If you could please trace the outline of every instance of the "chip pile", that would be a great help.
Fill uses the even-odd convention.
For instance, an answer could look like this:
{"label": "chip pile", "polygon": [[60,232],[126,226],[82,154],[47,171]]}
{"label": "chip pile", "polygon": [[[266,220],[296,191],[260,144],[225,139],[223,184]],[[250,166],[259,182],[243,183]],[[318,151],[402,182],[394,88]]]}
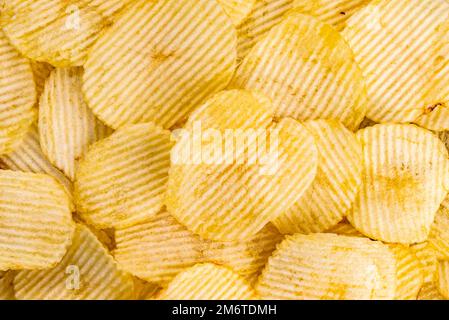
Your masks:
{"label": "chip pile", "polygon": [[330,300],[449,300],[449,2],[444,0],[2,0],[0,10],[0,300],[257,300],[261,299]]}

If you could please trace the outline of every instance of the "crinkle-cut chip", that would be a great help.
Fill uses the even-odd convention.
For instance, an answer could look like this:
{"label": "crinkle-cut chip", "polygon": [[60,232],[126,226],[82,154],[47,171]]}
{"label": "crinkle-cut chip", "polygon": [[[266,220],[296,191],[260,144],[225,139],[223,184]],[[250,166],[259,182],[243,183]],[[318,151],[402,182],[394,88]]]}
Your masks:
{"label": "crinkle-cut chip", "polygon": [[362,122],[359,127],[359,130],[369,127],[371,127],[377,124],[377,123],[367,118],[365,118]]}
{"label": "crinkle-cut chip", "polygon": [[341,123],[333,120],[316,120],[304,123],[314,136],[318,151],[318,170],[313,184],[295,204],[273,222],[281,233],[286,234],[303,233],[303,234],[323,232],[340,222],[352,206],[362,181],[362,147],[354,133],[345,128]]}
{"label": "crinkle-cut chip", "polygon": [[437,254],[434,248],[431,244],[427,242],[423,242],[415,245],[412,245],[411,248],[420,261],[423,269],[424,278],[424,282],[426,283],[435,281],[437,269],[438,260],[437,259]]}
{"label": "crinkle-cut chip", "polygon": [[115,259],[119,264],[120,268],[144,280],[163,285],[167,283],[181,271],[198,263],[210,262],[231,267],[234,271],[247,278],[254,276],[261,270],[281,237],[272,226],[267,226],[249,240],[245,241],[216,242],[203,239],[189,231],[169,214],[163,210],[152,219],[126,228],[117,228],[116,233],[117,248],[114,252]]}
{"label": "crinkle-cut chip", "polygon": [[40,96],[43,91],[46,79],[47,79],[54,68],[53,66],[47,63],[43,62],[39,62],[34,60],[30,60],[31,68],[33,73],[34,79],[36,86],[37,96],[38,100]]}
{"label": "crinkle-cut chip", "polygon": [[[235,158],[231,165],[227,163],[207,164],[177,164],[171,166],[166,201],[168,211],[180,222],[193,232],[206,239],[221,241],[232,241],[248,239],[259,231],[269,222],[277,217],[298,200],[311,184],[316,174],[318,158],[316,145],[313,137],[304,126],[292,119],[284,119],[269,129],[266,135],[270,141],[270,148],[265,148],[259,139],[258,154],[263,149],[270,149],[267,153],[267,157],[257,157],[259,161],[254,161],[256,146],[252,148],[255,142],[251,140],[245,154],[248,159]],[[185,143],[184,139],[177,143]]]}
{"label": "crinkle-cut chip", "polygon": [[[448,114],[444,106],[449,95],[448,85],[449,81],[448,71],[449,65],[449,57],[447,36],[449,13],[449,2],[442,0],[431,0],[427,1],[413,0],[382,0],[372,2],[354,14],[351,18],[347,20],[343,35],[352,49],[366,79],[369,102],[367,116],[377,122],[398,122],[405,123],[415,121],[431,129],[435,126],[439,126],[439,115]],[[449,122],[445,119],[444,124],[449,127]]]}
{"label": "crinkle-cut chip", "polygon": [[332,300],[355,299],[393,299],[396,287],[395,259],[393,253],[382,243],[363,238],[342,236],[331,234],[319,234],[305,235],[297,234],[292,236],[288,236],[278,247],[274,254],[270,257],[256,287],[257,292],[264,299],[287,299],[291,300],[316,299]]}
{"label": "crinkle-cut chip", "polygon": [[19,271],[14,280],[14,286],[17,299],[22,300],[99,300],[132,299],[134,292],[134,285],[132,277],[118,270],[116,263],[103,245],[87,227],[77,224],[72,243],[61,262],[52,269],[42,270],[27,270]]}
{"label": "crinkle-cut chip", "polygon": [[[99,12],[106,18],[110,21],[113,21],[116,15],[128,5],[136,1],[137,0],[77,0],[82,1]],[[151,0],[149,1],[155,1]]]}
{"label": "crinkle-cut chip", "polygon": [[258,297],[253,288],[240,276],[228,268],[209,263],[204,264],[198,264],[180,273],[170,282],[165,290],[161,293],[160,298],[166,300],[256,300]]}
{"label": "crinkle-cut chip", "polygon": [[404,245],[389,244],[389,247],[396,259],[396,267],[397,283],[395,298],[397,300],[416,300],[416,299],[424,281],[424,276],[423,267],[412,249]]}
{"label": "crinkle-cut chip", "polygon": [[92,145],[85,156],[79,161],[74,186],[74,197],[78,213],[88,223],[100,229],[131,225],[144,220],[158,213],[162,207],[168,179],[168,172],[170,164],[170,150],[172,146],[170,139],[170,132],[162,129],[151,123],[124,126],[110,136]]}
{"label": "crinkle-cut chip", "polygon": [[161,292],[161,288],[158,284],[152,283],[147,282],[136,277],[133,278],[134,282],[134,299],[139,300],[151,300],[156,299],[157,295]]}
{"label": "crinkle-cut chip", "polygon": [[437,279],[436,284],[439,292],[445,299],[449,299],[449,261],[439,261],[438,266]]}
{"label": "crinkle-cut chip", "polygon": [[429,236],[428,241],[435,250],[437,258],[441,260],[449,260],[449,198],[446,198],[441,205],[440,208],[436,214]]}
{"label": "crinkle-cut chip", "polygon": [[13,152],[0,156],[0,166],[4,169],[8,169],[18,171],[36,173],[44,173],[53,177],[63,186],[70,199],[72,199],[72,195],[73,189],[72,184],[70,181],[65,175],[52,165],[42,151],[40,143],[38,130],[36,125],[32,125],[21,143]]}
{"label": "crinkle-cut chip", "polygon": [[100,31],[106,26],[106,20],[98,11],[81,0],[68,1],[64,0],[4,0],[2,5],[0,22],[6,35],[14,46],[25,56],[37,61],[46,62],[58,67],[77,66],[83,65],[86,59],[88,50],[96,40]]}
{"label": "crinkle-cut chip", "polygon": [[84,89],[87,102],[93,111],[103,122],[116,129],[126,124],[154,121],[165,128],[169,128],[186,118],[191,111],[208,96],[225,88],[231,79],[236,65],[236,48],[237,38],[235,28],[218,3],[213,0],[159,0],[157,1],[139,1],[126,8],[111,27],[105,31],[93,47],[85,64]]}
{"label": "crinkle-cut chip", "polygon": [[72,238],[74,226],[71,215],[69,198],[60,184],[52,177],[42,174],[27,173],[5,170],[0,170],[0,270],[17,269],[40,269],[52,267],[61,260]]}
{"label": "crinkle-cut chip", "polygon": [[300,14],[296,11],[291,11],[280,24],[270,30],[266,37],[257,43],[243,61],[236,72],[230,87],[259,91],[271,98],[276,108],[276,115],[280,117],[292,117],[298,120],[331,119],[339,120],[351,130],[357,129],[365,116],[367,99],[365,85],[361,72],[353,58],[353,53],[341,35],[332,27],[313,17]]}
{"label": "crinkle-cut chip", "polygon": [[381,124],[358,131],[357,135],[364,148],[364,163],[363,184],[353,208],[348,215],[348,219],[354,227],[367,236],[373,239],[396,243],[409,244],[422,242],[427,239],[436,213],[441,203],[446,196],[449,189],[449,164],[448,153],[443,143],[431,132],[413,125],[389,124]]}
{"label": "crinkle-cut chip", "polygon": [[12,285],[14,274],[10,271],[8,272],[0,272],[0,301],[5,300],[14,300],[15,298],[13,284]]}
{"label": "crinkle-cut chip", "polygon": [[82,91],[82,80],[83,70],[80,68],[57,68],[50,75],[45,84],[45,87],[39,103],[39,125],[40,141],[43,152],[47,155],[48,159],[68,177],[73,181],[75,174],[76,161],[84,155],[91,144],[104,137],[97,137],[97,126],[104,127],[95,117],[85,103]]}
{"label": "crinkle-cut chip", "polygon": [[9,43],[3,31],[0,30],[0,155],[11,152],[18,146],[36,117],[36,110],[33,108],[36,102],[36,89],[30,64],[28,60],[20,55]]}
{"label": "crinkle-cut chip", "polygon": [[217,0],[222,6],[225,12],[230,18],[235,26],[239,26],[244,20],[251,12],[257,1],[258,0]]}
{"label": "crinkle-cut chip", "polygon": [[439,292],[435,282],[428,282],[424,284],[419,293],[417,300],[447,300]]}
{"label": "crinkle-cut chip", "polygon": [[355,237],[365,237],[364,235],[357,230],[348,222],[344,220],[336,225],[327,230],[326,233],[333,233],[335,234],[348,236]]}

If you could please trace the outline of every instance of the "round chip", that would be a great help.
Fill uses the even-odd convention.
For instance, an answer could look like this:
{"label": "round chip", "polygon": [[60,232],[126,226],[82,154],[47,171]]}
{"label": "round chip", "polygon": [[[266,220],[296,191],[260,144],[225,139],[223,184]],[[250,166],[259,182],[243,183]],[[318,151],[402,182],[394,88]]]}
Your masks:
{"label": "round chip", "polygon": [[83,0],[68,1],[64,0],[6,0],[2,2],[0,23],[11,42],[23,55],[37,61],[46,62],[58,67],[77,66],[82,66],[86,59],[87,52],[97,38],[99,33],[106,25],[106,21],[101,14]]}
{"label": "round chip", "polygon": [[[207,239],[221,241],[231,241],[248,239],[262,229],[267,223],[276,218],[298,200],[311,184],[316,174],[317,166],[317,151],[313,136],[309,132],[304,126],[292,119],[284,119],[269,130],[266,135],[275,146],[277,150],[270,152],[270,160],[266,163],[247,160],[255,157],[255,141],[249,140],[246,151],[247,161],[241,161],[240,157],[236,159],[230,164],[226,163],[198,164],[179,164],[171,166],[170,171],[166,203],[168,211],[179,221],[193,232]],[[178,143],[184,144],[187,140],[181,139]],[[183,149],[177,145],[174,150]]]}
{"label": "round chip", "polygon": [[368,95],[370,100],[367,115],[371,119],[377,122],[397,122],[404,123],[416,121],[417,123],[430,129],[449,129],[449,115],[446,105],[449,100],[449,50],[447,38],[447,32],[449,28],[449,2],[442,0],[431,0],[427,1],[415,0],[380,0],[371,3],[354,14],[347,22],[343,35],[355,53],[355,58],[361,68],[366,79]]}
{"label": "round chip", "polygon": [[365,116],[367,100],[365,86],[361,71],[355,62],[352,51],[339,33],[333,28],[314,17],[303,15],[297,11],[291,11],[280,24],[275,27],[261,40],[256,44],[242,62],[232,82],[231,87],[260,91],[272,99],[276,109],[276,115],[280,117],[292,117],[299,120],[330,119],[338,120],[352,130],[357,129]]}
{"label": "round chip", "polygon": [[100,300],[129,299],[133,298],[134,290],[133,278],[118,270],[115,262],[105,248],[88,228],[78,224],[75,233],[72,243],[62,261],[52,269],[23,271],[18,272],[14,280],[14,286],[17,299],[24,300]]}
{"label": "round chip", "polygon": [[436,255],[438,259],[445,260],[449,259],[449,198],[446,198],[441,205],[440,208],[436,214],[435,219],[430,232],[428,240],[431,246],[435,249]]}
{"label": "round chip", "polygon": [[449,162],[448,153],[443,143],[435,136],[431,132],[413,125],[405,125],[385,124],[367,128],[356,133],[364,148],[364,163],[363,184],[353,208],[347,217],[353,226],[368,237],[387,242],[410,244],[421,242],[427,240],[435,215],[449,188]]}
{"label": "round chip", "polygon": [[242,22],[251,12],[257,1],[258,0],[217,0],[222,6],[227,15],[231,18],[232,21],[235,26],[239,26]]}
{"label": "round chip", "polygon": [[395,297],[396,300],[416,300],[424,281],[424,274],[423,267],[412,249],[403,245],[389,245],[390,250],[392,251],[396,259],[396,267],[397,285]]}
{"label": "round chip", "polygon": [[159,0],[157,1],[139,1],[126,8],[111,27],[103,33],[90,52],[85,68],[84,83],[83,87],[88,104],[96,115],[113,129],[128,124],[153,121],[166,128],[170,128],[187,117],[194,107],[210,95],[226,87],[232,77],[236,63],[236,30],[216,0]]}
{"label": "round chip", "polygon": [[15,275],[11,272],[1,272],[0,270],[0,301],[5,300],[14,300],[15,298],[14,294],[14,290],[12,282]]}
{"label": "round chip", "polygon": [[252,287],[245,282],[246,281],[228,268],[209,263],[207,264],[199,264],[180,273],[171,281],[166,289],[161,293],[160,298],[166,300],[254,300],[259,299]]}
{"label": "round chip", "polygon": [[181,271],[198,263],[205,262],[210,262],[231,267],[234,271],[247,278],[257,275],[274,249],[276,244],[280,241],[281,237],[272,226],[267,226],[248,241],[219,242],[204,240],[189,231],[166,212],[163,211],[150,220],[125,228],[117,228],[116,233],[117,248],[114,252],[115,259],[122,269],[142,279],[153,283],[166,284]]}
{"label": "round chip", "polygon": [[74,197],[78,212],[82,218],[90,224],[100,229],[131,225],[147,219],[161,210],[165,193],[170,163],[170,151],[172,144],[170,140],[170,133],[150,123],[127,126],[120,129],[107,138],[92,145],[86,155],[79,162],[74,187]]}
{"label": "round chip", "polygon": [[436,284],[439,292],[445,299],[449,299],[449,261],[440,261],[438,264],[437,280]]}
{"label": "round chip", "polygon": [[82,86],[82,76],[83,72],[81,68],[58,68],[53,71],[46,82],[44,91],[40,99],[39,110],[39,125],[40,141],[43,152],[47,155],[48,159],[68,177],[73,181],[75,174],[75,169],[76,161],[86,153],[89,145],[101,138],[97,136],[96,126],[102,126],[86,105],[81,88]]}
{"label": "round chip", "polygon": [[33,269],[41,269],[55,266],[62,258],[72,239],[74,224],[71,217],[70,204],[67,194],[59,183],[51,177],[43,174],[25,173],[13,171],[0,170],[0,270]]}
{"label": "round chip", "polygon": [[326,300],[391,299],[395,296],[396,282],[396,269],[394,256],[387,246],[364,238],[340,236],[332,234],[319,234],[305,235],[297,234],[286,238],[270,258],[260,278],[256,290],[263,299],[315,300],[320,299]]}
{"label": "round chip", "polygon": [[36,89],[29,61],[21,56],[9,43],[4,33],[0,29],[0,155],[11,152],[18,146],[36,117],[36,112],[33,107],[36,102]]}
{"label": "round chip", "polygon": [[317,145],[319,158],[317,175],[312,185],[302,197],[289,209],[273,222],[280,232],[284,234],[305,233],[303,234],[323,232],[340,222],[352,206],[362,181],[362,147],[354,134],[337,121],[325,120],[317,120],[304,123],[306,127],[310,130],[314,137]]}

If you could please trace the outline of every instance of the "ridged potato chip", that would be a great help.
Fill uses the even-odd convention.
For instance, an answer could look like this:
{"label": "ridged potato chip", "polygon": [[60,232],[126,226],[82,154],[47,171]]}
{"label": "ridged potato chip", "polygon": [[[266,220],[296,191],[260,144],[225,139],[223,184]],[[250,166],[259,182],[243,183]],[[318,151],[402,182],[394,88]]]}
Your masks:
{"label": "ridged potato chip", "polygon": [[330,234],[319,234],[305,235],[298,234],[291,236],[287,236],[269,260],[255,289],[263,299],[315,300],[320,299],[330,300],[357,299],[394,299],[396,287],[396,274],[395,257],[388,247],[379,242],[357,237],[349,237]]}
{"label": "ridged potato chip", "polygon": [[43,152],[47,155],[48,159],[70,179],[74,180],[76,161],[85,155],[90,144],[104,137],[97,135],[96,126],[102,126],[89,109],[85,103],[82,91],[82,78],[83,72],[81,68],[57,68],[50,75],[45,84],[45,87],[39,103],[39,125],[40,141]]}
{"label": "ridged potato chip", "polygon": [[[81,0],[90,6],[94,8],[104,16],[107,20],[112,22],[115,18],[127,5],[131,4],[137,0]],[[150,0],[153,1],[155,0]]]}
{"label": "ridged potato chip", "polygon": [[106,26],[107,22],[102,15],[85,1],[79,0],[68,1],[64,0],[4,0],[2,3],[0,23],[11,42],[23,55],[37,61],[46,62],[58,67],[79,66],[84,64],[89,49],[96,40],[100,31]]}
{"label": "ridged potato chip", "polygon": [[449,261],[440,261],[438,264],[437,280],[436,282],[439,293],[446,299],[449,299]]}
{"label": "ridged potato chip", "polygon": [[281,237],[272,226],[267,226],[249,240],[243,241],[219,242],[204,240],[189,231],[166,212],[162,211],[152,219],[126,228],[117,228],[116,233],[117,248],[114,252],[115,259],[119,264],[120,268],[142,279],[153,283],[166,284],[181,271],[198,263],[209,262],[230,267],[236,272],[248,279],[257,275],[264,265]]}
{"label": "ridged potato chip", "polygon": [[18,146],[36,117],[36,111],[33,107],[36,102],[36,88],[31,67],[29,61],[21,56],[9,43],[3,31],[0,30],[0,155],[11,152]]}
{"label": "ridged potato chip", "polygon": [[418,296],[417,300],[446,300],[440,293],[435,283],[433,282],[427,282],[421,289]]}
{"label": "ridged potato chip", "polygon": [[34,60],[30,60],[30,63],[34,78],[34,81],[36,85],[36,89],[38,101],[43,91],[46,79],[47,79],[54,68],[53,66],[47,63],[43,62],[39,62]]}
{"label": "ridged potato chip", "polygon": [[52,177],[43,174],[25,173],[0,169],[0,270],[17,269],[40,269],[52,267],[61,260],[72,238],[74,226],[71,216],[69,198],[60,184]]}
{"label": "ridged potato chip", "polygon": [[446,105],[449,97],[448,85],[449,51],[447,36],[449,13],[449,2],[442,0],[431,0],[427,1],[413,0],[380,0],[372,2],[353,15],[346,23],[343,35],[355,53],[355,59],[360,65],[367,82],[368,95],[370,100],[367,115],[371,119],[377,122],[396,122],[405,123],[415,121],[419,124],[433,130],[449,129],[448,113]]}
{"label": "ridged potato chip", "polygon": [[411,247],[415,254],[418,258],[422,266],[423,273],[424,277],[424,283],[433,283],[436,279],[437,268],[438,262],[437,257],[437,253],[434,248],[429,242],[424,242],[419,244],[413,245]]}
{"label": "ridged potato chip", "polygon": [[364,163],[363,184],[353,208],[348,215],[348,219],[355,228],[367,236],[374,239],[394,243],[411,244],[426,241],[436,213],[441,203],[446,196],[449,189],[449,160],[448,153],[443,143],[435,136],[431,132],[413,125],[389,124],[383,124],[361,130],[356,134],[364,148]]}
{"label": "ridged potato chip", "polygon": [[227,15],[231,18],[232,21],[235,26],[239,26],[242,22],[251,12],[257,1],[258,0],[217,0],[222,6]]}
{"label": "ridged potato chip", "polygon": [[74,186],[74,198],[78,213],[86,222],[100,229],[131,225],[147,219],[161,210],[165,193],[170,163],[170,150],[172,146],[170,139],[170,132],[162,129],[151,123],[124,126],[110,136],[92,145],[85,156],[79,161]]}
{"label": "ridged potato chip", "polygon": [[126,8],[111,27],[105,31],[93,47],[85,64],[84,89],[86,99],[93,112],[105,123],[115,129],[126,124],[153,121],[166,128],[170,128],[187,117],[194,107],[210,95],[226,87],[232,77],[236,63],[236,30],[216,0],[159,0],[157,1],[139,1]]}
{"label": "ridged potato chip", "polygon": [[396,245],[390,244],[389,247],[396,259],[396,268],[397,284],[395,296],[395,300],[416,300],[424,281],[424,272],[423,267],[412,249],[404,245]]}
{"label": "ridged potato chip", "polygon": [[228,268],[209,263],[207,264],[198,264],[180,273],[169,283],[167,288],[161,293],[160,298],[166,300],[257,300],[258,298],[254,290],[245,280]]}
{"label": "ridged potato chip", "polygon": [[[240,162],[240,158],[236,158],[232,163],[201,164],[182,164],[172,165],[170,170],[166,204],[169,212],[188,229],[206,239],[221,241],[231,241],[248,239],[259,231],[269,222],[277,217],[298,200],[311,184],[316,174],[317,166],[317,151],[314,138],[304,126],[292,119],[284,119],[272,127],[267,134],[271,140],[275,140],[276,150],[267,163],[246,161]],[[244,154],[251,160],[255,155],[253,145],[255,141],[250,141]],[[181,139],[173,150],[183,149],[185,140]],[[175,156],[172,152],[172,162]]]}
{"label": "ridged potato chip", "polygon": [[276,116],[283,117],[292,117],[298,120],[331,119],[339,120],[351,130],[357,129],[364,118],[366,113],[366,90],[361,71],[354,60],[352,51],[338,32],[332,27],[311,16],[303,15],[297,11],[291,11],[280,24],[270,30],[268,34],[253,47],[237,70],[230,87],[260,91],[270,97],[276,107]]}
{"label": "ridged potato chip", "polygon": [[0,270],[0,301],[3,300],[13,300],[15,299],[14,290],[12,282],[14,276],[12,272],[1,272]]}
{"label": "ridged potato chip", "polygon": [[132,277],[118,270],[116,263],[104,247],[87,227],[77,224],[73,241],[61,262],[52,269],[42,270],[19,271],[14,280],[14,286],[17,299],[24,300],[99,300],[132,299],[134,292],[134,285]]}
{"label": "ridged potato chip", "polygon": [[449,259],[449,198],[446,198],[441,205],[435,216],[435,219],[431,228],[428,240],[431,246],[435,249],[436,255],[438,259],[445,260]]}
{"label": "ridged potato chip", "polygon": [[305,125],[314,136],[317,146],[319,158],[317,175],[312,185],[298,201],[287,211],[277,218],[273,222],[280,232],[286,234],[302,233],[306,234],[311,233],[324,232],[341,221],[353,204],[362,181],[362,147],[354,134],[337,121],[329,120],[306,121]]}
{"label": "ridged potato chip", "polygon": [[13,152],[0,156],[0,167],[3,169],[9,169],[15,171],[20,171],[34,173],[44,173],[49,175],[56,179],[65,189],[70,199],[72,199],[72,195],[73,187],[71,181],[61,172],[50,163],[48,159],[42,151],[40,143],[38,130],[36,125],[32,125],[21,143]]}

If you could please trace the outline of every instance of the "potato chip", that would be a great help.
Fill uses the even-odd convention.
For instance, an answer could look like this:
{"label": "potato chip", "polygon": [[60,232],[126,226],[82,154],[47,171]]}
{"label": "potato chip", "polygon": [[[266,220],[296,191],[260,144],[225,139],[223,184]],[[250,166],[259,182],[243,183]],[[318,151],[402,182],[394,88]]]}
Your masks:
{"label": "potato chip", "polygon": [[206,264],[199,264],[184,271],[179,274],[171,281],[166,289],[160,295],[161,299],[168,300],[256,300],[258,297],[253,288],[249,285],[238,275],[228,268],[208,263]]}
{"label": "potato chip", "polygon": [[437,279],[436,284],[439,292],[445,299],[449,299],[449,261],[439,261],[438,266]]}
{"label": "potato chip", "polygon": [[54,67],[47,63],[34,61],[35,60],[30,60],[31,68],[33,73],[34,79],[36,86],[37,98],[39,99],[43,91],[46,79],[47,79],[54,68]]}
{"label": "potato chip", "polygon": [[449,189],[449,164],[448,153],[442,142],[437,139],[431,132],[413,125],[405,125],[385,124],[364,129],[356,133],[364,148],[364,165],[363,184],[353,208],[348,216],[349,221],[358,230],[370,238],[387,242],[409,244],[421,242],[426,240],[440,203],[444,200]]}
{"label": "potato chip", "polygon": [[263,299],[307,299],[342,300],[363,299],[390,299],[394,297],[396,288],[395,259],[388,247],[379,242],[375,242],[364,238],[340,236],[332,234],[319,234],[305,235],[297,234],[292,236],[288,236],[278,247],[277,251],[271,256],[259,280],[256,290]]}
{"label": "potato chip", "polygon": [[14,300],[15,298],[14,293],[14,289],[12,284],[13,278],[14,276],[12,272],[0,272],[0,301],[3,300]]}
{"label": "potato chip", "polygon": [[36,125],[32,125],[21,143],[13,152],[0,156],[0,166],[4,169],[11,169],[9,170],[37,173],[44,173],[49,175],[56,179],[65,189],[70,199],[72,199],[72,193],[73,189],[72,184],[65,175],[52,165],[43,153],[41,149],[38,130]]}
{"label": "potato chip", "polygon": [[329,120],[317,120],[304,123],[306,127],[310,130],[314,137],[318,148],[319,162],[317,174],[312,185],[302,197],[290,208],[273,222],[280,232],[284,234],[302,233],[306,234],[311,233],[324,232],[342,220],[354,201],[362,181],[362,147],[354,134],[337,121]]}
{"label": "potato chip", "polygon": [[52,177],[42,174],[26,173],[4,170],[0,170],[0,270],[17,269],[39,269],[52,267],[61,260],[72,238],[74,226],[71,216],[69,199],[61,185]]}
{"label": "potato chip", "polygon": [[170,164],[170,151],[172,144],[170,140],[170,133],[150,123],[122,127],[109,137],[98,142],[91,146],[85,157],[80,159],[74,186],[74,197],[78,213],[86,222],[100,229],[131,225],[144,220],[158,213],[162,207],[168,178],[168,172]]}
{"label": "potato chip", "polygon": [[445,260],[449,259],[449,200],[447,197],[441,205],[440,208],[436,214],[435,219],[430,232],[428,240],[431,246],[435,249],[436,255],[438,259]]}
{"label": "potato chip", "polygon": [[[355,53],[355,59],[360,65],[367,82],[368,95],[370,100],[367,115],[371,119],[377,122],[397,122],[404,123],[416,121],[417,123],[430,129],[440,130],[444,128],[449,129],[448,115],[445,104],[449,97],[448,84],[449,54],[447,36],[449,13],[449,4],[443,0],[431,0],[427,1],[413,0],[380,0],[371,3],[354,14],[347,22],[343,35]],[[440,124],[443,115],[447,118]]]}
{"label": "potato chip", "polygon": [[[81,68],[58,68],[52,72],[50,76],[46,82],[44,91],[40,99],[39,110],[39,125],[40,141],[43,152],[47,155],[48,159],[68,177],[73,181],[75,174],[75,162],[86,153],[89,145],[101,138],[97,136],[96,126],[99,122],[88,108],[84,100],[82,90],[82,76],[83,72]],[[103,126],[101,123],[97,126]]]}
{"label": "potato chip", "polygon": [[14,280],[14,286],[17,299],[22,300],[99,300],[132,299],[134,292],[134,286],[132,277],[118,270],[115,262],[104,247],[87,227],[77,224],[73,241],[62,261],[52,269],[23,271],[18,272]]}
{"label": "potato chip", "polygon": [[[250,161],[255,155],[253,146],[256,142],[248,138],[247,151],[247,162],[237,158],[230,164],[217,162],[210,164],[174,164],[170,169],[168,188],[166,200],[167,209],[180,222],[193,232],[206,239],[221,241],[231,241],[248,239],[259,231],[269,222],[277,217],[299,199],[311,184],[316,174],[317,164],[317,151],[313,136],[309,132],[304,126],[292,119],[283,119],[266,134],[278,150],[270,150],[268,154],[271,161]],[[177,145],[174,150],[183,149]],[[176,156],[172,152],[172,160]],[[181,144],[186,140],[179,140]]]}
{"label": "potato chip", "polygon": [[367,99],[364,81],[360,70],[353,58],[353,54],[346,42],[335,29],[313,17],[300,14],[298,11],[292,11],[281,23],[269,31],[267,35],[255,45],[239,67],[232,82],[231,87],[260,91],[272,99],[276,109],[276,115],[280,117],[292,117],[298,120],[331,119],[339,120],[346,126],[352,130],[357,129],[365,116]]}
{"label": "potato chip", "polygon": [[424,278],[424,283],[432,283],[435,281],[437,269],[438,262],[437,258],[437,254],[433,246],[427,242],[422,243],[411,246],[411,248],[420,261],[422,267]]}
{"label": "potato chip", "polygon": [[11,152],[18,146],[25,135],[28,129],[36,117],[36,112],[33,107],[36,102],[36,89],[29,61],[21,56],[9,43],[4,33],[0,29],[0,128],[0,155]]}
{"label": "potato chip", "polygon": [[437,287],[435,283],[433,282],[427,282],[421,289],[418,296],[417,300],[446,300],[439,292]]}
{"label": "potato chip", "polygon": [[412,249],[404,245],[396,245],[390,244],[389,247],[395,257],[397,262],[396,266],[397,284],[395,298],[397,300],[416,300],[424,281],[424,272],[423,267]]}
{"label": "potato chip", "polygon": [[217,0],[222,6],[227,15],[229,16],[235,26],[239,26],[242,22],[251,12],[257,1],[258,0]]}
{"label": "potato chip", "polygon": [[82,0],[67,1],[63,0],[4,0],[2,6],[0,23],[11,42],[23,55],[37,61],[46,62],[58,67],[79,66],[84,64],[88,50],[96,40],[100,31],[106,26],[106,21],[101,14]]}
{"label": "potato chip", "polygon": [[[128,5],[136,1],[134,0],[81,0],[88,4],[89,6],[94,8],[110,21],[113,21],[117,15],[122,10]],[[150,0],[153,1],[155,0]]]}
{"label": "potato chip", "polygon": [[142,279],[153,283],[166,284],[181,271],[198,263],[205,262],[210,262],[231,267],[234,271],[247,278],[254,276],[261,270],[281,237],[272,226],[267,226],[248,241],[219,242],[204,240],[189,231],[166,212],[162,211],[153,218],[127,228],[117,228],[116,233],[117,248],[114,252],[115,259],[119,264],[120,268]]}
{"label": "potato chip", "polygon": [[193,108],[210,95],[226,87],[234,72],[236,61],[236,30],[216,0],[159,0],[157,1],[140,1],[126,8],[113,25],[103,33],[90,52],[85,68],[84,83],[84,90],[87,102],[94,112],[103,122],[116,129],[126,124],[153,121],[164,127],[169,128],[186,118]]}

